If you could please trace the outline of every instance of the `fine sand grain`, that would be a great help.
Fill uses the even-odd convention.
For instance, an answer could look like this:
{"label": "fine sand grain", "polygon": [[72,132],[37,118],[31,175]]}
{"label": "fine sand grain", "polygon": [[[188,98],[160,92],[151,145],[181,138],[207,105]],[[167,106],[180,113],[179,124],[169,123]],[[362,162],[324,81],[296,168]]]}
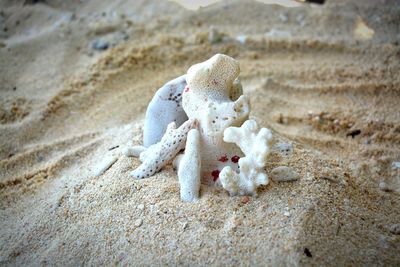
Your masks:
{"label": "fine sand grain", "polygon": [[[202,265],[304,265],[309,266],[400,265],[400,6],[398,1],[359,1],[329,0],[323,5],[306,5],[290,8],[244,0],[220,2],[196,11],[188,10],[173,2],[152,0],[82,1],[19,1],[3,0],[0,6],[0,265],[7,265]],[[170,165],[151,178],[137,181],[129,177],[129,172],[139,165],[138,159],[121,156],[122,146],[142,143],[143,120],[146,107],[155,91],[166,82],[184,73],[191,65],[207,59],[216,53],[224,53],[239,60],[244,91],[251,99],[251,117],[272,130],[277,142],[293,143],[294,153],[290,158],[272,154],[267,164],[267,172],[278,166],[288,166],[300,176],[296,182],[273,183],[259,189],[258,197],[230,197],[220,188],[202,185],[200,201],[182,204],[179,197],[179,185],[176,173]],[[103,175],[95,176],[96,167],[105,158],[119,157]]]}

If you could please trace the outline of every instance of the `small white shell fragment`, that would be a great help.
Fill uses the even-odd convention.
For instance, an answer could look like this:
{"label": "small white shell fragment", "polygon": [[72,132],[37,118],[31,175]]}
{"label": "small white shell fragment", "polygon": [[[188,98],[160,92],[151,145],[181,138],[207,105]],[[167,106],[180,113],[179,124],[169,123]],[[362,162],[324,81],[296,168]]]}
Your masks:
{"label": "small white shell fragment", "polygon": [[238,35],[240,36],[236,36],[238,37],[236,38],[239,43],[244,44],[245,44],[247,40],[247,36],[243,35]]}
{"label": "small white shell fragment", "polygon": [[183,222],[181,223],[182,227],[182,230],[186,230],[188,227],[188,222]]}
{"label": "small white shell fragment", "polygon": [[392,162],[392,169],[400,169],[400,162]]}
{"label": "small white shell fragment", "polygon": [[143,221],[143,220],[139,218],[140,219],[137,219],[134,223],[134,224],[136,227],[140,227],[142,225]]}
{"label": "small white shell fragment", "polygon": [[279,30],[273,28],[268,32],[266,34],[267,37],[281,39],[287,38],[291,38],[292,36],[291,32]]}
{"label": "small white shell fragment", "polygon": [[289,211],[284,211],[284,215],[288,217],[290,216],[290,215]]}
{"label": "small white shell fragment", "polygon": [[289,207],[285,207],[283,214],[284,216],[289,217],[290,216]]}
{"label": "small white shell fragment", "polygon": [[375,31],[366,24],[362,17],[358,16],[356,22],[353,32],[353,35],[356,40],[364,41],[372,39],[375,33]]}
{"label": "small white shell fragment", "polygon": [[108,169],[117,161],[118,157],[113,155],[112,156],[108,156],[105,158],[96,166],[93,174],[96,176],[100,176],[101,175]]}
{"label": "small white shell fragment", "polygon": [[140,210],[144,210],[145,207],[143,203],[140,204],[136,207]]}
{"label": "small white shell fragment", "polygon": [[142,152],[146,150],[146,147],[142,146],[135,146],[131,147],[125,147],[123,150],[123,154],[128,157],[139,157]]}
{"label": "small white shell fragment", "polygon": [[280,166],[273,169],[270,174],[271,179],[276,182],[281,182],[294,181],[298,179],[299,177],[298,173],[286,166]]}

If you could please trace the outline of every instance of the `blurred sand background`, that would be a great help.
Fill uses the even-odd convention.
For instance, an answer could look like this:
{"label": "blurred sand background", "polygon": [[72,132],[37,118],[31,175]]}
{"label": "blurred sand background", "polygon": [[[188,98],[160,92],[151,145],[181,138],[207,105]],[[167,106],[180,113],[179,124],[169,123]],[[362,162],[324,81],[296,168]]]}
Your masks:
{"label": "blurred sand background", "polygon": [[[2,0],[0,7],[0,265],[193,265],[294,265],[307,266],[400,265],[400,5],[398,1],[369,0],[363,1],[327,0],[324,5],[304,4],[291,8],[247,0],[223,1],[192,11],[174,2],[153,0],[79,1],[46,0],[42,1]],[[294,155],[288,158],[272,157],[266,171],[280,165],[289,166],[301,176],[298,181],[287,183],[272,183],[259,189],[258,197],[231,197],[219,188],[202,186],[201,199],[195,203],[182,203],[179,198],[179,185],[175,171],[169,166],[152,178],[136,181],[128,176],[128,172],[139,165],[138,159],[122,157],[101,177],[93,177],[94,166],[106,156],[119,155],[122,145],[141,144],[144,113],[153,93],[166,82],[184,73],[193,64],[206,60],[216,53],[224,53],[240,60],[244,92],[251,98],[251,117],[272,130],[277,140],[293,143]]]}

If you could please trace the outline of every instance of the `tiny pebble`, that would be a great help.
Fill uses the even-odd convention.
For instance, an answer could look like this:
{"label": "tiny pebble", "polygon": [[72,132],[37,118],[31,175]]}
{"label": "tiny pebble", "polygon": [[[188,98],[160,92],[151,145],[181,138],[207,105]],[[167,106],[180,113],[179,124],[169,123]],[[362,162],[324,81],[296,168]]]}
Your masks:
{"label": "tiny pebble", "polygon": [[239,35],[239,37],[238,35],[236,39],[239,43],[244,44],[245,44],[247,40],[247,36],[243,35]]}
{"label": "tiny pebble", "polygon": [[396,235],[400,235],[400,223],[396,224],[391,225],[390,230],[391,233]]}
{"label": "tiny pebble", "polygon": [[134,223],[134,224],[136,227],[140,227],[142,225],[143,221],[142,219],[137,219]]}
{"label": "tiny pebble", "polygon": [[285,210],[283,214],[285,214],[283,215],[289,217],[290,216],[289,207],[285,207]]}
{"label": "tiny pebble", "polygon": [[250,201],[250,197],[249,196],[245,196],[241,199],[241,203],[246,204]]}
{"label": "tiny pebble", "polygon": [[145,207],[144,204],[140,204],[136,207],[140,210],[144,210]]}
{"label": "tiny pebble", "polygon": [[392,169],[400,169],[400,162],[392,162]]}
{"label": "tiny pebble", "polygon": [[277,182],[290,181],[294,181],[298,179],[299,177],[298,173],[286,166],[280,166],[273,169],[270,174],[273,181]]}
{"label": "tiny pebble", "polygon": [[363,144],[367,145],[371,144],[371,140],[369,139],[365,139],[363,142]]}
{"label": "tiny pebble", "polygon": [[147,149],[143,146],[134,146],[132,147],[125,147],[122,152],[123,152],[124,155],[128,157],[139,157],[142,152],[146,150]]}
{"label": "tiny pebble", "polygon": [[379,189],[383,191],[388,192],[392,191],[390,187],[388,186],[386,182],[383,181],[379,183]]}
{"label": "tiny pebble", "polygon": [[109,47],[109,43],[100,39],[96,39],[98,40],[94,40],[91,45],[92,49],[99,50],[107,50]]}
{"label": "tiny pebble", "polygon": [[290,215],[289,211],[284,211],[283,215],[284,213],[284,217],[285,216],[289,217]]}

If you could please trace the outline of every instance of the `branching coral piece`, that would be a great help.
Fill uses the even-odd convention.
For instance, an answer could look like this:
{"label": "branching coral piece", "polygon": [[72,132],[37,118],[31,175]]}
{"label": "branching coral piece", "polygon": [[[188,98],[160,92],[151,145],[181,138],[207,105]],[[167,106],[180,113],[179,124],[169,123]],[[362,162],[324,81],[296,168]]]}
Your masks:
{"label": "branching coral piece", "polygon": [[[260,129],[254,120],[248,120],[250,106],[248,98],[243,95],[242,86],[238,78],[240,71],[239,62],[229,56],[221,54],[217,54],[207,60],[191,66],[186,74],[168,83],[157,92],[147,110],[144,131],[144,146],[127,148],[124,152],[126,156],[139,156],[142,163],[131,175],[137,179],[148,177],[159,171],[163,166],[175,159],[173,163],[177,169],[180,184],[181,200],[186,201],[195,201],[199,196],[200,183],[211,184],[221,184],[232,195],[254,195],[258,186],[268,184],[268,178],[264,170],[266,158],[270,151],[271,132],[265,128]],[[177,130],[175,125],[181,123],[185,116],[189,118]],[[185,146],[186,141],[186,149],[183,155],[177,155]],[[170,123],[163,137],[159,137],[164,133],[167,123]]]}
{"label": "branching coral piece", "polygon": [[138,168],[131,172],[131,176],[137,179],[145,178],[151,176],[160,170],[164,166],[170,162],[178,153],[181,150],[185,147],[185,143],[189,130],[197,126],[197,121],[193,119],[184,122],[177,130],[174,121],[168,125],[167,130],[160,142],[156,143],[140,154],[140,160],[143,162]]}
{"label": "branching coral piece", "polygon": [[271,130],[264,128],[260,130],[255,120],[248,120],[240,127],[229,127],[224,132],[224,141],[237,144],[245,155],[245,157],[241,158],[239,161],[240,172],[233,171],[230,166],[224,167],[220,173],[219,178],[222,185],[231,195],[252,195],[256,194],[256,190],[259,185],[266,185],[269,181],[264,169],[267,156],[270,152],[269,142],[272,138]]}

